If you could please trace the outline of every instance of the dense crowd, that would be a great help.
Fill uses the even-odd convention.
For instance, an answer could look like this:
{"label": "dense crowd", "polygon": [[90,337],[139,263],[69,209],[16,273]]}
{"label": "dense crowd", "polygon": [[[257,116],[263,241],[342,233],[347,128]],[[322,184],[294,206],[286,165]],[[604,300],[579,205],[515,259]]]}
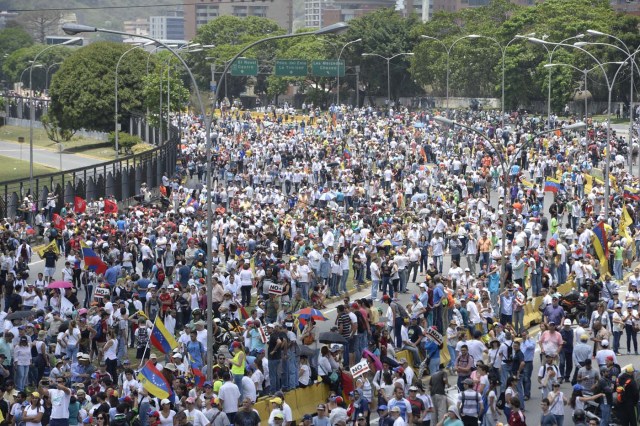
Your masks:
{"label": "dense crowd", "polygon": [[[28,426],[89,424],[106,425],[275,425],[367,425],[376,412],[380,425],[525,425],[525,404],[535,391],[542,393],[542,425],[562,425],[566,412],[586,424],[585,416],[597,414],[605,426],[614,416],[619,425],[635,424],[638,392],[635,369],[622,358],[637,351],[640,268],[625,278],[640,253],[640,230],[635,226],[638,182],[627,172],[623,138],[607,139],[603,123],[593,123],[585,134],[561,130],[538,137],[546,122],[525,113],[508,115],[504,129],[499,116],[491,112],[454,112],[452,118],[477,130],[439,125],[430,111],[332,107],[326,113],[307,105],[302,116],[287,108],[250,115],[232,107],[213,125],[213,170],[206,169],[205,132],[198,117],[175,117],[184,135],[179,164],[172,176],[164,176],[160,198],[143,186],[139,205],[113,214],[108,200],[87,200],[82,213],[73,204],[56,207],[54,193],[33,219],[34,229],[19,220],[4,220],[1,244],[0,275],[4,299],[3,336],[0,340],[0,410],[6,422]],[[329,385],[331,397],[302,419],[294,419],[285,392],[317,383]],[[138,370],[150,364],[170,387],[170,396],[160,399],[139,379]],[[612,152],[611,199],[604,199],[603,182],[594,172],[604,161],[606,146]],[[530,333],[524,323],[525,308],[540,297],[541,332]],[[152,347],[158,320],[178,344],[163,354]],[[337,302],[337,318],[329,333],[318,332],[326,305]],[[212,247],[206,247],[206,197],[213,200]],[[270,396],[270,419],[260,418],[252,408],[258,397]],[[36,255],[28,241],[34,231],[43,237],[47,248]],[[353,378],[350,368],[363,360],[371,371]],[[207,351],[213,351],[213,378],[205,382]],[[548,179],[555,181],[551,205],[544,205]],[[554,117],[547,127],[563,129],[573,122]],[[213,342],[208,341],[207,314],[214,314]],[[29,266],[40,257],[45,269],[33,275]],[[213,300],[207,300],[205,281],[211,275]],[[572,292],[557,293],[566,281],[574,284]],[[411,353],[410,361],[395,355],[400,349]],[[559,388],[564,381],[574,385],[567,394]],[[399,301],[402,293],[411,293],[409,304]],[[537,355],[543,364],[537,372],[532,366]],[[604,251],[596,250],[594,239],[605,243]],[[506,210],[506,234],[502,235],[502,217]],[[207,255],[212,257],[213,270],[207,271]],[[54,288],[59,280],[72,284]]]}

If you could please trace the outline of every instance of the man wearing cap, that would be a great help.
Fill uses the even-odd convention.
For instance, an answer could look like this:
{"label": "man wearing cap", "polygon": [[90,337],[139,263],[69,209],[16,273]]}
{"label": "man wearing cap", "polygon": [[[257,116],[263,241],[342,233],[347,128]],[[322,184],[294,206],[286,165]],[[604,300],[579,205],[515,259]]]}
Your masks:
{"label": "man wearing cap", "polygon": [[617,363],[617,359],[616,355],[613,350],[609,348],[610,343],[607,339],[601,340],[601,349],[596,352],[595,359],[600,369],[606,365],[606,358],[611,357],[614,363]]}
{"label": "man wearing cap", "polygon": [[347,422],[348,420],[347,410],[344,407],[344,402],[342,396],[333,396],[329,398],[328,408],[329,414],[329,421],[331,425],[336,425],[339,421]]}
{"label": "man wearing cap", "polygon": [[395,406],[389,409],[390,417],[393,421],[393,426],[405,426],[407,423],[402,416],[400,408],[397,406]]}
{"label": "man wearing cap", "polygon": [[186,413],[188,423],[194,426],[208,426],[210,423],[209,419],[199,410],[196,408],[195,399],[192,397],[188,397],[186,400],[186,406],[185,415]]}
{"label": "man wearing cap", "polygon": [[42,381],[39,384],[39,392],[41,395],[49,397],[52,405],[49,424],[51,426],[69,426],[69,407],[71,394],[71,390],[65,386],[65,382],[63,378],[58,378],[55,384],[55,388],[49,389],[47,387]]}
{"label": "man wearing cap", "polygon": [[561,347],[563,343],[561,334],[556,331],[556,323],[553,319],[548,322],[548,329],[542,333],[539,342],[541,353],[555,357],[557,356]]}
{"label": "man wearing cap", "polygon": [[[317,416],[315,416],[312,420],[312,422],[313,426],[330,426],[329,418],[327,416],[327,412],[325,404],[319,404],[316,409],[316,412]],[[382,426],[381,422],[380,425]]]}
{"label": "man wearing cap", "polygon": [[458,398],[458,408],[460,412],[462,421],[465,426],[478,425],[478,420],[484,408],[481,395],[473,389],[474,385],[474,380],[468,378],[463,381],[464,389],[460,394]]}
{"label": "man wearing cap", "polygon": [[570,319],[564,319],[563,326],[559,333],[562,337],[563,343],[559,353],[560,383],[564,381],[569,381],[573,368],[573,355],[574,339],[573,341],[574,334],[571,325],[572,323]]}
{"label": "man wearing cap", "polygon": [[394,409],[398,409],[403,420],[408,423],[412,423],[413,421],[411,404],[405,397],[404,388],[400,386],[395,387],[392,398],[387,402],[390,412]]}

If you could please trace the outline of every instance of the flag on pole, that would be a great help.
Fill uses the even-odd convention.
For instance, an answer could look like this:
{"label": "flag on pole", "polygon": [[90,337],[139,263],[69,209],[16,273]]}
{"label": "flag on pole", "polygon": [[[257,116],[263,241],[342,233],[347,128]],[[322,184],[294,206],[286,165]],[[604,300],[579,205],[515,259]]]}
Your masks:
{"label": "flag on pole", "polygon": [[148,392],[159,399],[164,399],[169,397],[172,393],[170,385],[161,373],[150,360],[145,365],[138,374],[137,379]]}
{"label": "flag on pole", "polygon": [[46,252],[51,251],[59,255],[60,253],[57,242],[56,240],[52,240],[48,245],[43,247],[36,251],[41,258],[43,258]]}
{"label": "flag on pole", "polygon": [[54,213],[52,219],[53,224],[56,229],[58,229],[62,230],[66,227],[64,219],[59,215],[60,214]]}
{"label": "flag on pole", "polygon": [[151,334],[150,342],[153,346],[164,354],[166,354],[170,352],[178,346],[178,344],[173,335],[167,330],[159,316],[157,316],[155,320],[153,328]]}
{"label": "flag on pole", "polygon": [[117,213],[118,211],[118,207],[116,202],[112,200],[107,199],[105,200],[104,201],[104,213],[107,214]]}
{"label": "flag on pole", "polygon": [[545,182],[544,192],[551,192],[556,193],[560,191],[564,191],[563,185],[562,184],[560,180],[555,179],[551,178],[547,178]]}
{"label": "flag on pole", "polygon": [[75,196],[74,201],[74,212],[77,213],[82,214],[80,213],[85,213],[87,205],[85,200],[79,196]]}
{"label": "flag on pole", "polygon": [[203,387],[204,384],[206,380],[206,376],[205,375],[197,365],[191,355],[189,355],[189,359],[188,357],[190,367],[194,377],[196,386],[199,387]]}
{"label": "flag on pole", "polygon": [[632,239],[628,229],[634,223],[627,209],[626,205],[623,205],[621,218],[619,223],[618,230],[619,235],[628,239]]}
{"label": "flag on pole", "polygon": [[594,234],[592,238],[594,248],[600,262],[601,271],[608,271],[608,260],[609,254],[607,238],[604,222],[601,221],[594,227],[593,232]]}
{"label": "flag on pole", "polygon": [[92,270],[99,274],[104,274],[107,269],[106,263],[102,261],[100,257],[83,241],[81,245],[82,252],[85,265],[85,269]]}

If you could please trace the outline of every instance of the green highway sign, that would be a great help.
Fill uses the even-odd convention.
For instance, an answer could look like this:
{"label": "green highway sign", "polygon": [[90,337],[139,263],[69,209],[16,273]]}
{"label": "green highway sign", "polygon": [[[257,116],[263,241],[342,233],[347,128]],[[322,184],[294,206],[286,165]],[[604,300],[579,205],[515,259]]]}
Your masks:
{"label": "green highway sign", "polygon": [[306,60],[286,59],[276,60],[275,69],[275,76],[280,76],[301,77],[306,76],[308,72],[308,65]]}
{"label": "green highway sign", "polygon": [[339,77],[344,77],[345,73],[345,62],[342,60],[339,61],[335,60],[316,60],[312,62],[312,74],[317,77],[337,77],[339,72]]}
{"label": "green highway sign", "polygon": [[230,72],[232,76],[258,76],[258,60],[254,59],[238,58],[231,66]]}

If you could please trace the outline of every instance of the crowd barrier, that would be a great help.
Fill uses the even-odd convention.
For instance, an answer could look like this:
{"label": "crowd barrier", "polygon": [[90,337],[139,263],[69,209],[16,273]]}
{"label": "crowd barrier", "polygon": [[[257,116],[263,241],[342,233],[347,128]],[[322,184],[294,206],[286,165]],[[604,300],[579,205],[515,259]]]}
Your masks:
{"label": "crowd barrier", "polygon": [[[539,307],[542,302],[542,297],[538,296],[533,298],[530,302],[525,305],[524,325],[528,328],[534,325],[541,323],[542,317]],[[557,288],[557,289],[560,294],[566,294],[572,290],[574,286],[573,279],[565,283]]]}

